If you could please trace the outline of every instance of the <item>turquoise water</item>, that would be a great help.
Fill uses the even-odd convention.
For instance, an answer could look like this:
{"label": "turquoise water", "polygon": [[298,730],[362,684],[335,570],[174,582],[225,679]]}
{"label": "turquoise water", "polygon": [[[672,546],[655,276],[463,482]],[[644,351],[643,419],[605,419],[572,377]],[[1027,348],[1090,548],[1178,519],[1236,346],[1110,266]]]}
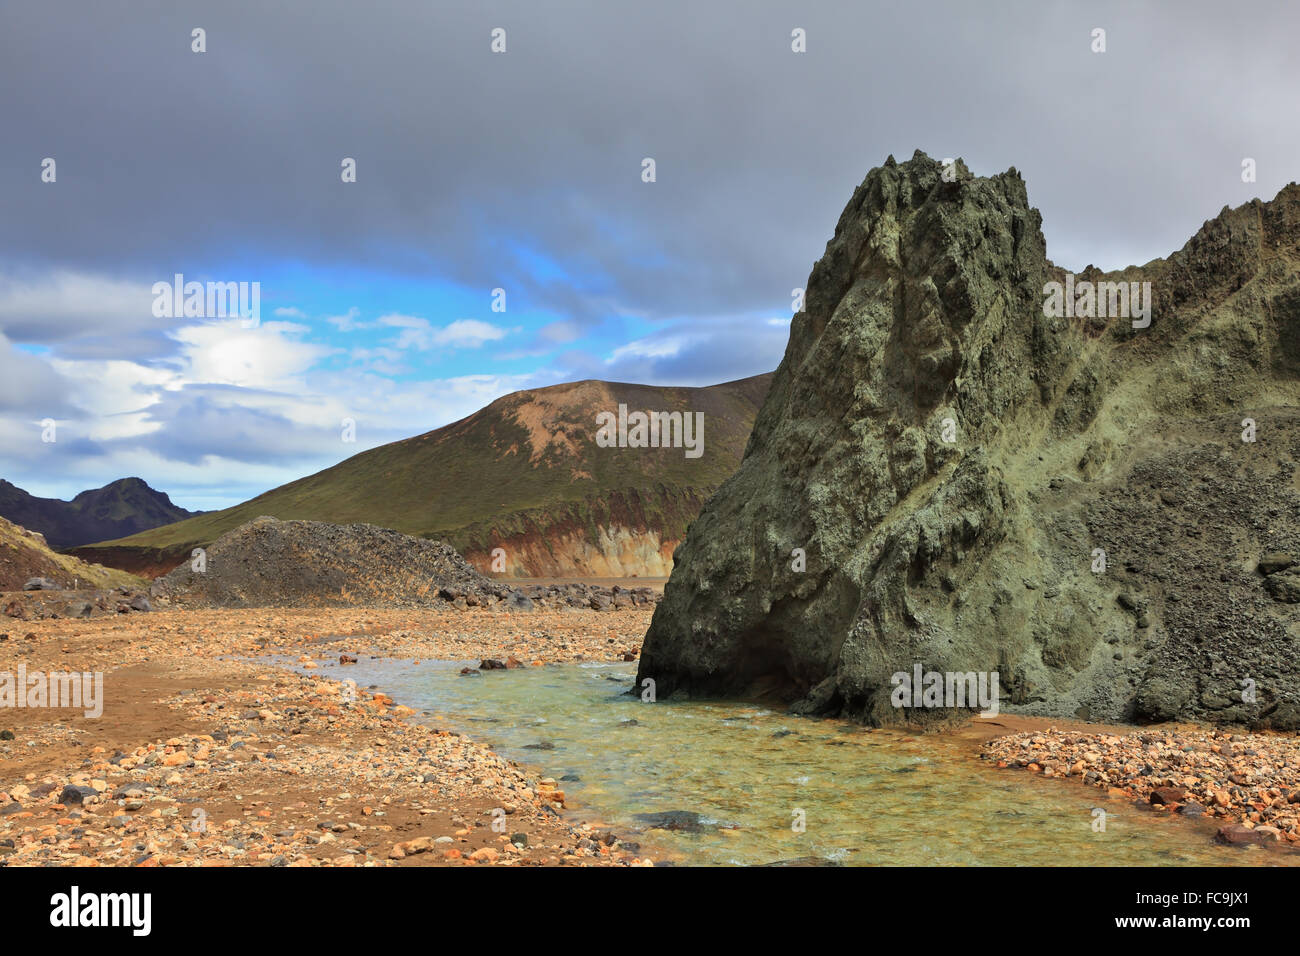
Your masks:
{"label": "turquoise water", "polygon": [[[1298,856],[1214,845],[1214,824],[1157,814],[1099,794],[1075,782],[1032,778],[1022,771],[998,770],[973,756],[971,743],[939,735],[915,736],[823,720],[802,719],[757,705],[729,702],[646,703],[625,693],[633,684],[635,664],[572,664],[485,672],[475,677],[458,675],[463,663],[363,659],[343,672],[322,667],[325,674],[377,685],[398,702],[426,712],[421,721],[455,730],[561,782],[574,819],[610,825],[640,845],[642,855],[689,864],[746,865],[815,860],[848,865],[1296,865]],[[693,825],[690,831],[658,829],[644,814],[674,813]],[[1105,832],[1094,832],[1094,806],[1105,811]]]}

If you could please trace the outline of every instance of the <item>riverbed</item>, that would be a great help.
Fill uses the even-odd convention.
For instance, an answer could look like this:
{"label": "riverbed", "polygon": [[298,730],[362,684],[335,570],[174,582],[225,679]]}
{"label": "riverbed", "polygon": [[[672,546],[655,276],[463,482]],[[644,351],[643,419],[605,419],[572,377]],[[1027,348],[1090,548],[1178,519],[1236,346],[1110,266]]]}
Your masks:
{"label": "riverbed", "polygon": [[365,658],[330,675],[376,686],[421,713],[420,721],[457,731],[557,780],[577,820],[607,824],[659,861],[701,865],[823,864],[838,865],[1081,865],[1089,866],[1296,865],[1295,856],[1215,845],[1212,824],[1149,811],[1069,781],[1041,780],[995,768],[978,758],[969,739],[941,734],[913,735],[834,721],[799,718],[761,705],[706,701],[646,703],[630,694],[636,664],[590,663],[459,673],[477,663]]}

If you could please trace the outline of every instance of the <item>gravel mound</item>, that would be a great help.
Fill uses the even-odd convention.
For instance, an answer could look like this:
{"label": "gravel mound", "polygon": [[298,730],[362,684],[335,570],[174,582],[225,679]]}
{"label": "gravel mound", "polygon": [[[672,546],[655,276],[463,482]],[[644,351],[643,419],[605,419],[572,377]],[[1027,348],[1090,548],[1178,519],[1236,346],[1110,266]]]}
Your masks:
{"label": "gravel mound", "polygon": [[508,600],[514,589],[480,575],[449,545],[366,524],[337,525],[323,522],[260,517],[221,536],[201,557],[191,559],[154,583],[155,593],[181,605],[199,607],[327,607],[334,606],[417,607],[453,602],[469,606],[491,606]]}

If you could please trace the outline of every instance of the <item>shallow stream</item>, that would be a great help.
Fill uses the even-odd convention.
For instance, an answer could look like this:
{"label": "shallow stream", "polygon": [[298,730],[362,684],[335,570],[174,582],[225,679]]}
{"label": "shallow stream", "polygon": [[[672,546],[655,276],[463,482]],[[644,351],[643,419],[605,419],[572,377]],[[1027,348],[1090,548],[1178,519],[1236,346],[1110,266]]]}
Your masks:
{"label": "shallow stream", "polygon": [[[792,716],[756,705],[730,702],[644,702],[630,695],[635,664],[570,664],[459,675],[465,663],[366,659],[328,674],[379,687],[398,701],[426,713],[421,721],[457,731],[560,782],[575,819],[608,824],[641,844],[641,854],[692,864],[742,865],[811,860],[850,865],[1295,865],[1297,857],[1213,844],[1214,823],[1159,815],[1069,781],[1036,779],[1021,771],[999,770],[978,759],[971,740],[936,734],[922,736]],[[1094,806],[1105,811],[1104,833],[1094,829]],[[655,822],[687,827],[663,830]],[[804,830],[795,827],[801,810]]]}

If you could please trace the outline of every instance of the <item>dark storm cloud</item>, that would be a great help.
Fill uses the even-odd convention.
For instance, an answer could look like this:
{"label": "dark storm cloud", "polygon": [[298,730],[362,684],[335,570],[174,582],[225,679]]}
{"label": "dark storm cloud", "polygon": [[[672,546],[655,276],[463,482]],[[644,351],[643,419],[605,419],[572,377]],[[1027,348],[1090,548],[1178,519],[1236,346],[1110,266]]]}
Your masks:
{"label": "dark storm cloud", "polygon": [[68,415],[72,407],[69,401],[70,385],[42,358],[16,348],[0,333],[0,412],[18,421],[24,415],[40,418]]}
{"label": "dark storm cloud", "polygon": [[[0,256],[11,263],[126,275],[198,272],[215,263],[276,259],[443,275],[472,286],[510,288],[512,306],[551,308],[563,319],[587,323],[616,313],[656,318],[786,311],[792,287],[802,286],[855,185],[888,155],[962,156],[977,174],[1019,167],[1044,215],[1050,254],[1065,266],[1118,265],[1169,253],[1224,205],[1273,195],[1300,167],[1294,4],[1052,4],[622,3],[252,2],[192,3],[168,1],[125,4],[41,3],[8,5],[0,38],[0,87],[7,91],[0,156]],[[58,184],[39,183],[39,163],[46,155],[58,160]],[[1240,183],[1240,163],[1248,155],[1259,163],[1259,184]],[[357,158],[359,183],[339,183],[340,159]],[[507,29],[508,53],[489,52],[489,31]],[[790,30],[806,28],[808,53],[790,52]],[[189,52],[193,27],[206,29],[208,53]],[[1092,28],[1107,29],[1107,53],[1089,51]],[[657,160],[657,183],[639,180],[644,156]],[[538,272],[535,255],[555,266]]]}

